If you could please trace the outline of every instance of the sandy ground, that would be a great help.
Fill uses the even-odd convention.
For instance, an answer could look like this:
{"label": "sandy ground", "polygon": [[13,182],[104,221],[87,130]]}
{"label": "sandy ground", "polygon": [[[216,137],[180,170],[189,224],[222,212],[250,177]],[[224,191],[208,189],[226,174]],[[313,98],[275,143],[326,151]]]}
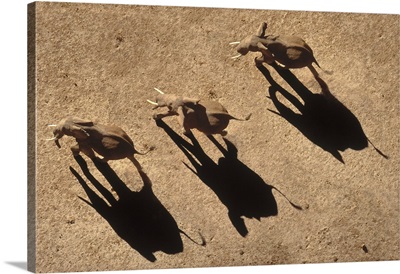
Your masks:
{"label": "sandy ground", "polygon": [[[39,272],[53,272],[252,265],[399,260],[399,46],[399,16],[333,13],[108,5],[39,3],[33,9],[37,19],[29,21],[36,29],[36,35],[31,35],[30,50],[36,52],[30,86],[31,108],[36,100],[36,118],[30,108],[31,127],[36,120],[36,167],[31,166],[30,173],[36,172],[36,184],[30,183],[30,211],[37,220],[30,222],[30,269]],[[139,151],[154,148],[148,154],[135,156],[146,172],[141,176],[128,159],[96,164],[85,156],[74,158],[69,148],[75,141],[69,137],[60,139],[61,149],[45,139],[53,136],[47,124],[55,124],[70,114],[102,123],[119,125],[130,135]],[[256,31],[262,21],[268,22],[268,33],[302,36],[312,48],[321,67],[333,73],[320,72],[333,97],[329,98],[320,94],[321,88],[307,68],[277,72],[271,65],[258,68],[254,65],[255,52],[235,60],[230,59],[237,52],[228,42],[237,41]],[[167,93],[220,101],[233,116],[241,118],[252,112],[250,121],[231,121],[225,139],[218,135],[212,140],[196,130],[192,139],[182,135],[176,119],[170,116],[157,123],[151,117],[156,112],[145,100],[156,97],[155,86]],[[199,244],[204,237],[205,245],[194,244],[182,231]],[[368,139],[380,150],[375,150]]]}

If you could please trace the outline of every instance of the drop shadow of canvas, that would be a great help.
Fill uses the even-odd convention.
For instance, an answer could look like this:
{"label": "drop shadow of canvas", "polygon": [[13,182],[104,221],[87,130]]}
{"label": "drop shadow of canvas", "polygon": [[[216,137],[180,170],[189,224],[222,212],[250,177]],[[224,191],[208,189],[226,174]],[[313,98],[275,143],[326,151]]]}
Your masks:
{"label": "drop shadow of canvas", "polygon": [[154,262],[156,258],[153,253],[157,251],[161,251],[168,254],[175,254],[183,251],[183,243],[179,233],[184,233],[178,227],[176,222],[172,216],[156,197],[152,190],[152,184],[149,178],[143,171],[138,171],[143,181],[143,188],[138,192],[131,191],[126,185],[116,174],[108,164],[97,160],[93,160],[96,167],[108,181],[118,196],[118,200],[91,174],[84,159],[80,156],[74,156],[75,160],[77,161],[85,176],[104,198],[98,195],[71,166],[70,169],[77,179],[85,191],[90,201],[78,197],[96,210],[111,226],[117,234],[144,257],[148,260]]}
{"label": "drop shadow of canvas", "polygon": [[[293,89],[300,97],[304,103],[286,90],[275,81],[266,67],[262,65],[256,66],[270,83],[269,92],[269,96],[278,111],[268,110],[279,115],[299,130],[304,136],[343,163],[345,163],[340,153],[349,148],[355,150],[361,150],[367,147],[369,141],[363,130],[359,121],[353,113],[337,99],[331,93],[326,83],[321,79],[317,79],[322,89],[322,94],[315,94],[305,87],[290,70],[280,68],[275,64],[271,64],[278,73]],[[278,92],[297,109],[301,113],[297,113],[280,101],[278,100],[277,93]],[[374,146],[375,150],[384,157],[388,157]]]}
{"label": "drop shadow of canvas", "polygon": [[[208,136],[215,146],[220,150],[224,157],[220,157],[217,164],[206,154],[192,133],[188,135],[192,143],[191,144],[176,133],[163,121],[160,119],[156,121],[157,125],[163,129],[181,150],[190,162],[193,167],[185,163],[186,167],[199,177],[199,179],[213,191],[228,210],[228,215],[232,224],[240,235],[244,237],[249,233],[242,217],[253,218],[259,220],[263,217],[276,216],[278,212],[277,204],[271,189],[276,189],[286,198],[281,192],[274,187],[265,183],[261,177],[249,168],[237,158],[237,149],[231,142],[224,138],[226,149],[212,136]],[[295,205],[289,201],[296,209],[302,209]]]}

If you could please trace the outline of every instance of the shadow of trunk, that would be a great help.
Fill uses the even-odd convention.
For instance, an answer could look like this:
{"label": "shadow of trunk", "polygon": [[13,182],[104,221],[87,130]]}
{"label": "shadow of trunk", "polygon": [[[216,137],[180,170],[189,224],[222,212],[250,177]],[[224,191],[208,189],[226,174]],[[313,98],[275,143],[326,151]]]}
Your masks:
{"label": "shadow of trunk", "polygon": [[90,201],[78,197],[96,210],[110,225],[119,236],[148,260],[152,262],[157,261],[153,253],[157,251],[161,251],[168,254],[175,254],[183,251],[183,244],[180,235],[181,230],[178,227],[176,222],[172,216],[156,197],[152,190],[152,184],[149,178],[143,171],[138,171],[141,177],[144,185],[142,189],[138,192],[131,191],[126,185],[116,174],[108,164],[97,160],[93,161],[97,168],[107,180],[120,199],[115,199],[111,192],[106,189],[89,171],[85,160],[80,156],[76,156],[75,158],[85,176],[103,197],[97,194],[85,181],[76,170],[70,167],[71,171],[85,191]]}

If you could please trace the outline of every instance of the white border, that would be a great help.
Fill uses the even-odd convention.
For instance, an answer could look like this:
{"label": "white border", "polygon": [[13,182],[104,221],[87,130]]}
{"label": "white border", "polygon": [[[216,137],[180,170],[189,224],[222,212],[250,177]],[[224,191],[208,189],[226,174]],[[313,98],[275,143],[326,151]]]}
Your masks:
{"label": "white border", "polygon": [[[27,85],[26,67],[27,43],[26,33],[27,27],[27,4],[32,1],[1,1],[0,15],[1,25],[1,78],[1,107],[2,127],[0,137],[1,157],[1,169],[2,173],[0,205],[1,215],[0,248],[0,273],[27,273],[21,266],[26,262],[27,232],[26,224],[27,204],[26,194],[27,170],[26,137],[27,111],[26,95]],[[357,1],[341,0],[329,1],[303,0],[299,1],[289,0],[270,1],[264,0],[229,1],[225,0],[191,0],[181,1],[173,0],[125,1],[121,0],[115,1],[90,0],[80,1],[69,0],[69,2],[156,5],[206,7],[288,10],[298,10],[344,12],[399,14],[395,0],[363,0]],[[251,273],[332,273],[345,272],[366,274],[371,273],[394,273],[400,269],[400,261],[393,262],[367,263],[340,263],[332,264],[261,266],[257,267],[214,268],[167,270],[126,271],[96,272],[109,274],[126,273],[172,273],[189,274],[200,273],[242,273],[251,271]],[[55,0],[53,2],[66,2]],[[84,274],[90,272],[79,272]]]}

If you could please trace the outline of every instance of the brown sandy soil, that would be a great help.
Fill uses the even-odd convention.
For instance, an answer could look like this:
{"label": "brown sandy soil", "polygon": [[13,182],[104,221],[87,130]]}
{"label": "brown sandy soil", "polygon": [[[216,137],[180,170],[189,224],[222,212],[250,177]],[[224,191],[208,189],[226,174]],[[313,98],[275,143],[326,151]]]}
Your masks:
{"label": "brown sandy soil", "polygon": [[[399,247],[399,17],[394,15],[377,15],[333,13],[108,5],[37,3],[36,8],[36,152],[36,271],[41,272],[83,271],[223,266],[399,260]],[[148,177],[141,178],[132,163],[126,159],[95,166],[87,156],[75,160],[68,148],[75,143],[71,137],[60,139],[61,149],[45,139],[53,136],[47,125],[56,123],[67,115],[73,115],[102,123],[119,125],[130,135],[139,151],[155,148],[146,155],[136,155]],[[258,54],[251,53],[236,60],[229,58],[237,53],[230,43],[255,32],[262,20],[269,23],[268,34],[298,34],[308,42],[322,68],[334,72],[330,75],[319,70],[334,97],[328,100],[320,95],[320,87],[307,68],[282,72],[282,77],[270,65],[258,70],[253,61]],[[154,112],[146,100],[155,98],[154,86],[166,92],[219,101],[235,116],[243,117],[252,112],[249,122],[231,121],[225,143],[220,135],[214,136],[220,148],[200,132],[194,131],[195,141],[183,135],[176,119],[170,116],[158,124],[151,118]],[[305,107],[295,108],[283,88]],[[182,231],[198,242],[204,237],[206,246],[199,246],[178,231]],[[386,157],[382,156],[367,141],[367,137]],[[281,90],[270,89],[275,80]],[[296,209],[288,200],[303,209]]]}

